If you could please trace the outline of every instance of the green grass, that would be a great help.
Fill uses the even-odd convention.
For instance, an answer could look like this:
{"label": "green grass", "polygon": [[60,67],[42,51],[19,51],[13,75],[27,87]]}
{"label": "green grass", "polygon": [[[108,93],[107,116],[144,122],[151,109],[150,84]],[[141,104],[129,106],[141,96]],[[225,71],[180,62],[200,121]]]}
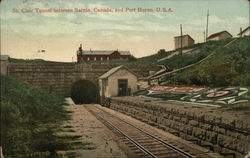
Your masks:
{"label": "green grass", "polygon": [[72,135],[74,136],[69,135],[65,135],[63,136],[56,136],[56,139],[54,141],[54,145],[56,146],[56,150],[60,151],[75,150],[81,149],[86,150],[92,150],[96,148],[94,144],[90,142],[86,142],[78,139],[82,137],[79,135]]}
{"label": "green grass", "polygon": [[132,62],[139,63],[143,63],[160,64],[165,65],[173,69],[179,68],[196,62],[202,59],[214,51],[212,50],[218,46],[223,45],[233,39],[225,39],[227,40],[215,41],[210,41],[206,43],[199,43],[189,46],[182,48],[182,50],[193,49],[195,49],[194,48],[199,50],[199,53],[185,53],[181,56],[182,55],[176,55],[168,59],[161,61],[158,62],[158,60],[163,58],[171,54],[181,50],[180,48],[175,50],[170,51],[166,51],[163,49],[160,50],[156,53],[145,57],[139,58]]}
{"label": "green grass", "polygon": [[59,128],[59,126],[63,120],[67,120],[69,117],[68,113],[63,109],[64,103],[64,99],[60,97],[50,94],[43,90],[34,87],[30,85],[8,77],[1,76],[1,145],[3,148],[3,152],[6,157],[23,157],[32,156],[39,157],[40,154],[44,157],[55,154],[57,148],[56,143],[58,139],[54,134],[54,129]]}

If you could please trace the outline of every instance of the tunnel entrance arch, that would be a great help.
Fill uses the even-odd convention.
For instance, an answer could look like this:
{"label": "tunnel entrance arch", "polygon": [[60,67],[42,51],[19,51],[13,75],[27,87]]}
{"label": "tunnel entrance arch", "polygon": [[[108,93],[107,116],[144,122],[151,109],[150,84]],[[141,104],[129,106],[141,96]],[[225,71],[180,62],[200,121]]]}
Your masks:
{"label": "tunnel entrance arch", "polygon": [[73,101],[77,104],[86,104],[95,103],[99,103],[99,93],[98,88],[92,81],[88,80],[79,80],[75,82],[74,82],[71,87],[71,97]]}

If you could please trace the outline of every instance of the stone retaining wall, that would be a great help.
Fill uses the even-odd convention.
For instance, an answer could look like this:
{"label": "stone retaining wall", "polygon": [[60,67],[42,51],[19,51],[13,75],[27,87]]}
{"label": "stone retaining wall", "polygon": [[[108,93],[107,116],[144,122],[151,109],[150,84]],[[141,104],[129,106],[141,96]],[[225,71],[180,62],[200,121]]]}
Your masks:
{"label": "stone retaining wall", "polygon": [[70,92],[71,86],[75,81],[86,78],[85,75],[75,70],[75,67],[71,65],[67,66],[60,66],[56,65],[56,66],[52,65],[48,66],[44,65],[26,65],[22,64],[14,65],[12,64],[9,69],[9,76],[13,77],[20,80],[24,81],[35,86],[62,96],[70,96]]}
{"label": "stone retaining wall", "polygon": [[[120,65],[113,65],[89,64],[83,63],[85,64],[58,64],[54,65],[46,64],[10,64],[8,67],[8,75],[17,79],[21,80],[48,91],[65,97],[70,96],[70,93],[72,84],[78,80],[84,79],[92,81],[98,87],[99,87],[98,83],[98,79],[101,75],[110,70],[110,69]],[[149,75],[149,71],[156,71],[160,68],[157,66],[145,65],[140,64],[136,65],[127,65],[131,70],[138,74],[139,77],[144,77]]]}
{"label": "stone retaining wall", "polygon": [[240,119],[237,114],[233,115],[214,107],[198,107],[176,103],[172,103],[160,101],[151,101],[153,100],[131,97],[117,97],[111,99],[110,108],[124,113],[132,116],[133,117],[148,123],[161,129],[202,146],[227,157],[244,157],[250,150],[250,124],[249,120]]}

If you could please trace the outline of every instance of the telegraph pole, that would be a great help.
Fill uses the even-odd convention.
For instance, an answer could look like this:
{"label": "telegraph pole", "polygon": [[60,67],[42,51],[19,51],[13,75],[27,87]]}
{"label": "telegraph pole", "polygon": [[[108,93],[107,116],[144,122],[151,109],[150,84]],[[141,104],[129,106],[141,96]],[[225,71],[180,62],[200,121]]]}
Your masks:
{"label": "telegraph pole", "polygon": [[206,41],[206,35],[204,30],[203,32],[204,40],[204,44]]}
{"label": "telegraph pole", "polygon": [[208,34],[208,26],[209,14],[209,9],[207,12],[207,18],[206,31],[206,40],[207,42]]}
{"label": "telegraph pole", "polygon": [[[250,25],[250,0],[248,0],[249,10],[249,27]],[[250,30],[249,32],[249,37],[250,35]]]}
{"label": "telegraph pole", "polygon": [[181,33],[180,40],[180,46],[181,44],[179,55],[180,53],[179,63],[180,67],[182,63],[182,53],[183,41],[182,28],[182,24],[180,24],[180,35]]}
{"label": "telegraph pole", "polygon": [[180,28],[181,36],[181,46],[180,53],[182,57],[182,53],[183,41],[182,28],[182,24],[180,24]]}

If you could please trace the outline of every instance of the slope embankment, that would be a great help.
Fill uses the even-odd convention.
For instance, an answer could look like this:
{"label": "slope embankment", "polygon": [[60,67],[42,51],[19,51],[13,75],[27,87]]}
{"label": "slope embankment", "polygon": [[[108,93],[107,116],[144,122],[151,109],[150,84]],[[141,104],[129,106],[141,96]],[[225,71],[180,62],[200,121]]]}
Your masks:
{"label": "slope embankment", "polygon": [[9,157],[48,157],[56,154],[56,151],[59,146],[65,140],[60,140],[54,135],[55,133],[54,131],[58,128],[60,123],[64,120],[68,118],[67,112],[64,109],[64,99],[60,97],[50,94],[43,90],[34,87],[30,85],[8,77],[1,76],[1,144],[3,151],[4,156]]}

